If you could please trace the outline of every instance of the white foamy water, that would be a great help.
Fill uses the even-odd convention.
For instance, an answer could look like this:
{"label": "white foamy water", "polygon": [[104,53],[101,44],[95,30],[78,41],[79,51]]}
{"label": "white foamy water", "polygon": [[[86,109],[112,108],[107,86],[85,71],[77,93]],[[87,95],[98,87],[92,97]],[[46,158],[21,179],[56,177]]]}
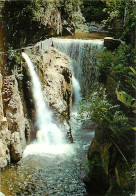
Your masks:
{"label": "white foamy water", "polygon": [[31,78],[32,85],[32,89],[33,97],[36,109],[36,124],[38,128],[37,136],[37,140],[34,143],[27,146],[25,152],[24,150],[24,155],[26,155],[36,153],[64,153],[66,149],[68,146],[65,142],[64,136],[62,131],[58,128],[56,124],[52,122],[52,114],[51,112],[45,103],[42,92],[41,84],[39,78],[36,73],[33,65],[30,59],[26,53],[22,53],[22,55],[26,62],[28,66]]}

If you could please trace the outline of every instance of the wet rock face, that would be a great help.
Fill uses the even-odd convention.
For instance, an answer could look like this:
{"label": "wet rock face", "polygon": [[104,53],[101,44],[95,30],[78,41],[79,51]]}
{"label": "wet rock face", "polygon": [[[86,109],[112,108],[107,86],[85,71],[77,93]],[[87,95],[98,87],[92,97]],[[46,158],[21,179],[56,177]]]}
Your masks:
{"label": "wet rock face", "polygon": [[1,121],[0,122],[0,168],[2,168],[6,166],[10,161],[10,150],[9,152],[10,140],[11,133],[8,129],[8,126],[6,118]]}
{"label": "wet rock face", "polygon": [[36,71],[40,78],[43,89],[43,92],[45,100],[46,101],[53,112],[54,116],[54,120],[62,130],[64,130],[66,134],[66,138],[72,142],[73,142],[72,136],[71,134],[70,117],[70,113],[72,101],[72,74],[71,65],[69,59],[63,54],[62,54],[55,49],[51,47],[50,47],[46,50],[39,50],[33,54],[33,51],[29,50],[26,51],[27,55],[28,54],[32,61],[35,67]]}
{"label": "wet rock face", "polygon": [[98,139],[98,135],[100,134],[98,130],[95,130],[95,137],[92,142],[88,150],[88,157],[89,169],[88,173],[84,179],[84,181],[88,189],[90,194],[98,194],[110,196],[111,195],[122,195],[122,190],[125,190],[126,184],[127,186],[128,176],[128,166],[126,162],[122,158],[120,153],[114,143],[106,143],[102,144]]}
{"label": "wet rock face", "polygon": [[68,58],[63,55],[56,50],[57,49],[50,48],[43,56],[43,62],[42,71],[41,76],[43,79],[43,91],[46,101],[50,104],[48,105],[52,108],[58,122],[59,123],[61,124],[62,128],[63,129],[64,129],[66,133],[68,138],[72,141],[73,141],[71,133],[69,119],[70,121],[70,112],[72,97],[72,75],[71,66],[69,61]]}
{"label": "wet rock face", "polygon": [[[39,76],[41,83],[45,100],[47,102],[53,113],[54,120],[57,125],[64,130],[66,134],[66,138],[72,142],[73,142],[72,136],[71,134],[70,117],[70,113],[72,102],[72,71],[70,62],[68,58],[57,50],[52,47],[52,40],[45,40],[47,41],[40,42],[35,45],[32,49],[30,48],[26,48],[25,51],[28,55],[33,63],[34,66],[36,71]],[[29,89],[27,96],[30,98],[26,100],[28,100],[32,99],[31,86],[31,81],[29,76],[29,72],[27,66],[26,67],[24,63],[24,68],[29,81],[30,82]],[[34,119],[35,114],[34,106],[33,104],[31,111],[30,111],[32,119]],[[32,123],[35,124],[35,119]],[[29,104],[29,108],[31,108],[30,105],[32,104]],[[35,129],[36,131],[36,126]]]}

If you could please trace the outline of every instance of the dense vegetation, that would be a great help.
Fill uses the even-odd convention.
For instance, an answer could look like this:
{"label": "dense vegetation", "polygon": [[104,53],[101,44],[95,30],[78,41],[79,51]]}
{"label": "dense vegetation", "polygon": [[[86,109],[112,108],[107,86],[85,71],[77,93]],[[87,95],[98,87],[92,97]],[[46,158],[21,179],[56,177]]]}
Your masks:
{"label": "dense vegetation", "polygon": [[[64,34],[69,32],[65,32],[66,28],[69,27],[71,33],[74,33],[75,23],[77,21],[76,12],[78,16],[79,15],[81,2],[80,0],[69,0],[65,1],[61,0],[55,0],[51,1],[47,0],[35,0],[23,1],[13,0],[15,1],[9,0],[11,1],[5,1],[4,6],[2,11],[3,23],[5,31],[7,42],[8,43],[14,48],[18,48],[27,44],[34,43],[39,40],[44,39],[47,37]],[[81,15],[81,19],[82,21],[82,17]]]}
{"label": "dense vegetation", "polygon": [[129,1],[123,0],[101,0],[99,1],[96,0],[92,1],[84,1],[82,9],[83,14],[84,18],[85,16],[86,22],[92,22],[94,21],[101,24],[105,25],[105,30],[111,31],[111,33],[113,33],[116,38],[121,38],[123,41],[124,39],[126,43],[130,43],[130,42],[134,44],[134,40],[135,40],[134,36],[135,36],[136,16],[136,10],[135,1],[133,0],[127,0]]}
{"label": "dense vegetation", "polygon": [[135,35],[136,19],[136,2],[133,0],[126,1],[124,0],[104,0],[102,1],[106,2],[106,6],[104,10],[102,10],[108,14],[108,17],[102,22],[104,23],[106,27],[111,28],[111,30],[115,30],[115,34],[117,38],[122,38],[120,39],[125,40],[126,43],[130,43],[130,41],[133,45],[134,46]]}
{"label": "dense vegetation", "polygon": [[[103,21],[107,27],[115,28],[117,22],[123,22],[121,27],[122,31],[118,29],[116,32],[115,37],[126,41],[113,51],[110,51],[105,48],[96,55],[98,62],[96,66],[99,75],[98,82],[90,85],[90,92],[82,103],[82,111],[87,111],[91,121],[96,125],[96,133],[95,137],[101,148],[104,146],[111,145],[110,149],[107,155],[108,156],[107,161],[108,167],[107,178],[110,182],[110,187],[107,195],[130,195],[134,194],[135,188],[134,184],[135,178],[134,172],[136,167],[135,162],[135,123],[136,104],[135,93],[136,88],[135,86],[136,66],[135,68],[136,58],[134,46],[135,42],[134,36],[136,24],[136,6],[133,0],[128,1],[122,0],[118,1],[105,1],[106,7],[103,11],[107,13],[108,17]],[[89,159],[90,177],[91,180],[93,175],[97,176],[97,177],[92,180],[99,180],[98,186],[104,179],[97,175],[97,171],[100,175],[99,169],[104,167],[102,156],[103,156],[102,151],[100,154],[97,152],[96,154],[92,154]],[[124,182],[120,181],[123,175]],[[85,106],[87,101],[87,107]]]}
{"label": "dense vegetation", "polygon": [[97,1],[98,0],[94,1],[85,1],[83,2],[82,11],[84,18],[85,16],[86,22],[94,22],[94,21],[98,23],[100,23],[105,19],[108,17],[108,13],[107,12],[103,12],[103,11],[106,7],[106,2],[99,0],[101,1]]}

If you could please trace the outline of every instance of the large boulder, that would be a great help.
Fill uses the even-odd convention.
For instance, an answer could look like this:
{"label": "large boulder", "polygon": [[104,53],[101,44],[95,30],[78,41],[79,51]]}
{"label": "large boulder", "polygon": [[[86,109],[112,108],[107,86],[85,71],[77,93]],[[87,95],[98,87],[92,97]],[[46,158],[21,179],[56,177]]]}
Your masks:
{"label": "large boulder", "polygon": [[105,37],[104,40],[104,47],[105,47],[109,50],[113,51],[119,47],[121,43],[121,40],[112,38],[113,37]]}

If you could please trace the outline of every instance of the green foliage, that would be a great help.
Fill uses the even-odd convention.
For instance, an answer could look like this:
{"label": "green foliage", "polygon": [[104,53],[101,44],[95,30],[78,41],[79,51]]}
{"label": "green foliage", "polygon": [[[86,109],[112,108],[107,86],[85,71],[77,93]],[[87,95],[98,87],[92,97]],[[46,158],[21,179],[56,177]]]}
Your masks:
{"label": "green foliage", "polygon": [[100,0],[101,1],[94,0],[96,1],[84,2],[83,5],[84,5],[82,9],[83,14],[86,20],[86,22],[92,22],[94,21],[99,23],[103,20],[107,18],[107,13],[105,12],[103,12],[104,7],[105,9],[106,3]]}
{"label": "green foliage", "polygon": [[125,92],[124,91],[118,92],[119,91],[116,92],[117,94],[118,101],[119,99],[125,106],[135,108],[136,106],[136,102],[135,98],[133,98]]}
{"label": "green foliage", "polygon": [[134,196],[135,188],[136,173],[136,164],[133,164],[130,171],[128,172],[129,178],[127,182],[127,184],[125,188],[123,188],[122,193],[123,196]]}
{"label": "green foliage", "polygon": [[34,13],[35,8],[36,10],[36,5],[34,1],[30,0],[31,1],[20,1],[17,0],[13,1],[5,1],[4,6],[2,13],[4,27],[6,35],[7,42],[9,42],[12,46],[14,48],[18,48],[20,45],[21,40],[23,42],[24,42],[26,38],[27,40],[32,38],[34,33],[34,32],[38,30],[38,24],[33,21]]}
{"label": "green foliage", "polygon": [[[81,111],[84,111],[84,113],[87,113],[90,118],[90,120],[94,122],[97,126],[98,131],[99,130],[98,139],[100,143],[110,142],[112,138],[113,139],[116,139],[114,138],[119,137],[127,132],[131,130],[131,126],[130,126],[128,117],[120,110],[120,106],[116,104],[117,105],[113,105],[112,102],[109,101],[106,94],[106,89],[104,88],[100,88],[98,92],[96,91],[89,96],[90,97],[85,99],[87,100],[83,102],[81,106]],[[89,102],[91,104],[86,104]],[[82,113],[83,115],[83,112],[81,112]]]}
{"label": "green foliage", "polygon": [[124,12],[126,4],[127,3],[123,0],[104,0],[102,1],[106,3],[105,9],[103,11],[108,14],[108,18],[104,21],[105,25],[112,25],[112,27],[115,23],[115,20],[119,19],[123,20],[124,16]]}
{"label": "green foliage", "polygon": [[83,30],[83,32],[86,31],[87,31],[88,27],[87,29],[87,25],[85,25],[85,19],[80,11],[80,10],[72,13],[72,20],[74,24],[76,31],[82,32]]}
{"label": "green foliage", "polygon": [[93,159],[88,162],[88,164],[90,171],[95,167],[102,168],[102,164],[100,154],[98,153],[96,154],[94,154]]}
{"label": "green foliage", "polygon": [[129,65],[131,65],[133,69],[134,66],[135,68],[135,61],[134,50],[131,46],[125,45],[120,45],[119,48],[112,52],[105,49],[96,55],[97,59],[98,59],[97,70],[99,73],[99,81],[105,84],[107,89],[107,91],[111,91],[108,93],[114,94],[115,96],[115,91],[116,89],[126,91],[130,93],[130,95],[133,95],[132,87],[135,83],[134,73],[130,71]]}
{"label": "green foliage", "polygon": [[[134,114],[135,112],[136,114],[136,98],[134,98],[127,94],[126,92],[122,91],[120,92],[116,91],[117,96],[118,100],[122,102],[126,107],[131,107]],[[132,67],[130,67],[130,68],[135,75],[136,75],[136,72],[134,68]],[[133,88],[136,89],[136,86],[132,85]],[[133,130],[136,130],[136,127],[133,127]]]}
{"label": "green foliage", "polygon": [[[116,167],[117,161],[118,159],[118,164],[124,164],[127,169],[130,169],[133,163],[134,157],[134,149],[135,131],[133,130],[135,121],[135,117],[132,111],[132,107],[135,111],[135,99],[133,98],[135,94],[135,81],[135,57],[133,47],[123,44],[117,49],[113,51],[109,51],[105,49],[97,54],[97,63],[96,68],[99,74],[99,82],[94,84],[94,89],[92,85],[88,95],[85,99],[81,104],[81,118],[86,114],[88,120],[92,121],[96,127],[96,132],[95,137],[100,145],[106,145],[106,143],[112,143],[112,145],[115,149],[115,156],[113,160],[109,159],[110,165],[112,161],[113,163],[111,167]],[[126,169],[121,168],[122,175],[125,175]],[[129,185],[126,192],[132,192]],[[129,184],[133,184],[133,179],[131,179]],[[131,70],[129,69],[131,64]],[[117,96],[117,91],[118,93],[118,99]],[[124,193],[121,195],[125,195]],[[99,168],[99,166],[96,167]],[[125,184],[122,185],[125,186]]]}

